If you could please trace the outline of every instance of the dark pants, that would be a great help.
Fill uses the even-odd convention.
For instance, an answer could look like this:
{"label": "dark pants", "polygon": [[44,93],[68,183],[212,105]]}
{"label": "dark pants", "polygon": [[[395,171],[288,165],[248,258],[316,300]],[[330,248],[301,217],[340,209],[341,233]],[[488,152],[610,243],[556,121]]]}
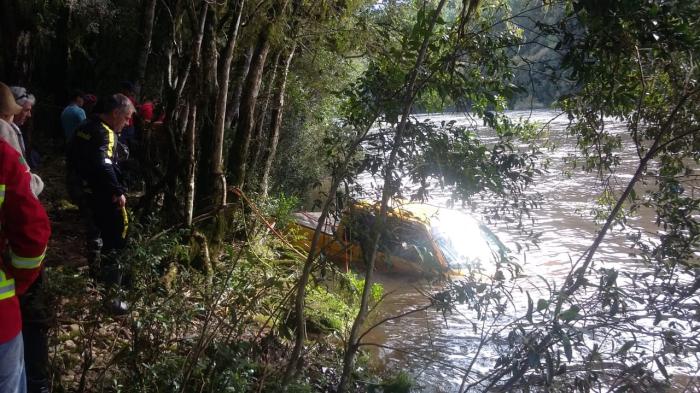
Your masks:
{"label": "dark pants", "polygon": [[20,303],[23,325],[22,333],[24,340],[24,354],[26,371],[27,387],[29,393],[48,391],[49,383],[48,374],[49,370],[47,334],[50,326],[51,314],[48,309],[48,304],[45,297],[44,282],[45,278],[43,270],[41,275],[19,299]]}
{"label": "dark pants", "polygon": [[128,218],[125,208],[119,208],[112,200],[112,196],[107,194],[95,192],[87,189],[84,183],[77,174],[68,174],[67,185],[70,197],[78,205],[86,234],[86,240],[88,252],[88,260],[91,276],[96,279],[101,279],[109,286],[122,286],[126,268],[121,266],[118,258],[120,251],[125,247],[128,224]]}
{"label": "dark pants", "polygon": [[128,217],[125,208],[121,208],[112,201],[110,196],[99,196],[95,195],[91,201],[94,221],[98,229],[102,243],[101,252],[101,260],[103,279],[108,286],[122,286],[124,283],[124,278],[127,273],[127,267],[122,265],[119,258],[119,254],[126,244],[126,234],[128,226]]}

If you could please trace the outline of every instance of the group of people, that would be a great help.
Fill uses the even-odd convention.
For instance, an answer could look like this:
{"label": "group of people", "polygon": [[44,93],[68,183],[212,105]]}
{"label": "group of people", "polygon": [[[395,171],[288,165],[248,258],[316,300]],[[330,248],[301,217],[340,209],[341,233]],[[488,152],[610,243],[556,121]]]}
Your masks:
{"label": "group of people", "polygon": [[[47,334],[50,317],[41,301],[43,261],[50,234],[50,223],[39,197],[44,188],[43,180],[30,170],[22,127],[31,114],[36,98],[23,87],[10,87],[0,81],[0,254],[0,393],[49,392]],[[119,166],[119,136],[134,125],[132,117],[136,110],[133,99],[121,93],[114,94],[95,100],[93,96],[75,92],[61,115],[61,122],[66,140],[66,183],[69,196],[79,208],[86,230],[89,272],[91,278],[104,284],[107,291],[106,304],[111,312],[118,314],[127,312],[128,306],[119,296],[119,290],[124,284],[127,271],[119,262],[119,254],[126,242],[128,219],[126,208],[126,191]]]}

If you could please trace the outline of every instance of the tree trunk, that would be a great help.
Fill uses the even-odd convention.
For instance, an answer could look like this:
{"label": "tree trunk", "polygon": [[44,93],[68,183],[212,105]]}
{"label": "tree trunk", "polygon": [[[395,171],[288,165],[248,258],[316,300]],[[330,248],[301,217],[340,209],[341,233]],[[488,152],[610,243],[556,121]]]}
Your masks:
{"label": "tree trunk", "polygon": [[287,386],[290,380],[297,370],[300,363],[302,346],[306,338],[305,303],[306,289],[314,262],[318,254],[317,250],[321,234],[321,230],[325,224],[331,208],[334,197],[342,179],[342,173],[337,173],[333,178],[329,191],[325,201],[310,245],[310,249],[297,285],[297,293],[295,299],[295,313],[296,317],[295,326],[295,344],[289,359],[283,378],[282,386]]}
{"label": "tree trunk", "polygon": [[137,97],[141,97],[141,91],[145,81],[148,59],[151,52],[151,48],[156,6],[158,0],[144,0],[143,31],[143,44],[136,65],[136,74],[135,93]]}
{"label": "tree trunk", "polygon": [[169,134],[169,141],[168,146],[170,147],[169,160],[167,166],[167,171],[161,183],[166,189],[164,199],[164,211],[167,222],[172,224],[180,221],[182,217],[182,212],[180,208],[181,198],[177,198],[179,179],[181,172],[181,152],[179,148],[182,144],[182,136],[187,130],[189,118],[189,103],[185,103],[184,105],[177,108],[171,116],[174,120],[166,129]]}
{"label": "tree trunk", "polygon": [[269,137],[266,150],[264,157],[264,162],[260,186],[263,197],[266,197],[268,193],[269,176],[276,153],[281,127],[284,110],[284,102],[286,90],[286,84],[290,65],[296,50],[296,42],[294,42],[288,56],[284,60],[282,73],[276,93],[273,101],[275,104],[271,118]]}
{"label": "tree trunk", "polygon": [[307,257],[297,287],[297,293],[295,299],[296,325],[296,329],[295,345],[289,359],[283,378],[283,386],[287,385],[298,366],[301,358],[301,352],[305,338],[305,312],[304,308],[305,300],[305,290],[308,283],[313,264],[317,256],[317,249],[322,229],[328,216],[338,188],[342,180],[347,173],[347,167],[350,159],[353,157],[371,129],[378,115],[378,111],[367,123],[365,127],[347,147],[346,159],[334,170],[332,182],[323,205],[321,215],[318,220]]}
{"label": "tree trunk", "polygon": [[250,67],[251,61],[254,51],[254,46],[250,46],[246,51],[242,60],[237,67],[237,71],[235,74],[237,75],[236,86],[231,98],[227,106],[225,124],[225,129],[231,129],[233,124],[237,124],[239,116],[240,103],[242,95],[244,83],[247,77]]}
{"label": "tree trunk", "polygon": [[270,45],[269,38],[273,24],[268,24],[259,33],[255,51],[251,63],[250,70],[246,78],[244,88],[245,95],[242,98],[240,106],[240,114],[236,134],[229,155],[229,166],[231,173],[231,185],[243,190],[251,136],[254,127],[255,117],[255,110],[264,68]]}
{"label": "tree trunk", "polygon": [[366,319],[369,307],[369,299],[371,294],[377,251],[382,231],[385,227],[389,200],[395,191],[394,183],[401,180],[393,178],[393,171],[397,155],[402,143],[403,136],[416,95],[418,74],[427,56],[428,45],[437,20],[447,0],[440,0],[423,41],[415,63],[407,82],[406,94],[402,102],[403,108],[402,116],[395,133],[391,152],[384,170],[384,184],[379,214],[372,228],[372,241],[369,247],[369,256],[366,268],[365,279],[359,310],[352,327],[345,352],[343,370],[337,392],[342,393],[346,391],[354,363],[355,355],[359,347],[360,330]]}
{"label": "tree trunk", "polygon": [[256,124],[251,141],[251,149],[254,153],[252,158],[249,162],[250,168],[247,172],[247,181],[249,184],[252,179],[256,177],[258,167],[262,153],[262,150],[266,148],[266,142],[267,138],[265,137],[266,123],[268,117],[267,114],[272,100],[273,90],[275,86],[278,74],[280,56],[282,52],[278,52],[272,63],[274,65],[271,74],[272,74],[270,78],[269,76],[267,90],[264,99],[264,104],[260,107],[256,122]]}
{"label": "tree trunk", "polygon": [[212,162],[211,173],[215,183],[214,189],[212,193],[214,205],[223,206],[226,202],[226,179],[223,170],[223,145],[224,141],[226,113],[231,65],[234,54],[241,18],[244,2],[244,0],[239,0],[236,4],[235,18],[231,22],[228,34],[228,40],[222,64],[219,71],[219,87],[216,104],[214,130],[212,146]]}
{"label": "tree trunk", "polygon": [[186,183],[185,206],[185,213],[186,223],[188,227],[191,227],[193,218],[195,194],[196,162],[196,128],[197,106],[195,102],[189,109],[187,128],[185,139],[186,148],[187,153],[185,165],[186,169]]}
{"label": "tree trunk", "polygon": [[206,25],[204,38],[205,44],[203,49],[202,64],[196,71],[195,76],[200,88],[202,102],[205,106],[202,108],[208,108],[212,97],[218,94],[219,89],[218,70],[218,62],[219,58],[217,25],[219,20],[215,7],[210,7],[208,11],[207,21]]}
{"label": "tree trunk", "polygon": [[[182,174],[182,139],[187,130],[187,123],[189,119],[189,105],[196,104],[187,100],[182,100],[184,90],[190,80],[192,69],[199,70],[202,44],[207,21],[208,9],[208,3],[204,2],[199,15],[190,15],[192,22],[197,28],[197,35],[192,44],[191,55],[185,66],[181,68],[176,78],[172,76],[172,70],[169,76],[169,85],[167,109],[169,114],[166,128],[169,133],[170,139],[169,145],[171,149],[166,177],[162,182],[166,188],[164,206],[164,214],[170,223],[178,220],[178,216],[183,214],[186,209],[182,205],[182,198],[177,198],[180,180],[178,176]],[[172,33],[172,41],[176,40],[180,35],[178,31],[181,25],[176,18]],[[171,49],[170,54],[175,53]],[[183,4],[178,1],[178,5]],[[186,107],[184,111],[180,109]]]}

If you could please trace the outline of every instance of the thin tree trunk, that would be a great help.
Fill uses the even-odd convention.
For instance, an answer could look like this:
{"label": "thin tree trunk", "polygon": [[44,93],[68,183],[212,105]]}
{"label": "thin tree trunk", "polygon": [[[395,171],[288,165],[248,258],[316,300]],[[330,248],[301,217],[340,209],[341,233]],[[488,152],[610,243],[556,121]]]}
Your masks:
{"label": "thin tree trunk", "polygon": [[212,193],[214,205],[223,206],[226,202],[226,179],[223,170],[223,145],[224,141],[226,113],[231,65],[235,50],[242,13],[244,0],[238,0],[236,4],[235,18],[231,22],[228,33],[228,40],[219,74],[219,88],[217,97],[215,113],[214,136],[212,146],[212,163],[211,172],[215,182],[215,186]]}
{"label": "thin tree trunk", "polygon": [[182,160],[180,156],[181,137],[187,130],[189,118],[189,101],[175,111],[177,112],[172,114],[172,118],[181,120],[175,121],[166,129],[170,138],[168,145],[171,151],[169,157],[167,171],[162,183],[166,190],[164,200],[164,207],[166,218],[170,223],[178,222],[181,218],[182,212],[179,207],[180,199],[176,197],[181,172],[181,164]]}
{"label": "thin tree trunk", "polygon": [[[165,141],[160,148],[166,158],[162,161],[164,169],[160,170],[161,175],[158,183],[146,182],[146,192],[139,202],[139,207],[143,212],[144,216],[151,212],[156,200],[163,190],[177,184],[176,158],[177,154],[176,131],[181,118],[180,114],[179,99],[177,95],[177,87],[178,79],[173,58],[175,57],[179,30],[184,18],[184,5],[182,0],[178,0],[173,7],[172,14],[169,19],[170,23],[169,30],[168,44],[165,49],[166,72],[164,76],[165,84],[164,100],[166,119],[160,132],[166,135]],[[165,193],[166,197],[173,193]],[[164,216],[169,217],[166,212]]]}
{"label": "thin tree trunk", "polygon": [[247,174],[248,182],[257,175],[256,171],[258,167],[263,150],[266,146],[267,139],[265,135],[267,115],[270,103],[273,99],[272,97],[278,75],[279,61],[282,52],[279,51],[272,62],[273,66],[272,74],[268,81],[267,91],[264,98],[264,103],[260,109],[257,117],[255,129],[251,141],[251,150],[255,152],[249,163],[250,169]]}
{"label": "thin tree trunk", "polygon": [[[181,198],[177,198],[179,181],[178,174],[182,174],[182,139],[187,130],[186,124],[189,117],[189,108],[185,111],[183,116],[179,116],[178,106],[182,105],[181,97],[190,77],[192,69],[196,70],[200,68],[201,49],[208,15],[208,3],[203,3],[198,21],[195,15],[191,15],[192,22],[197,24],[197,34],[192,45],[191,56],[186,66],[182,68],[176,80],[170,80],[173,84],[168,95],[168,107],[170,114],[168,120],[167,129],[170,135],[171,154],[164,184],[168,189],[165,194],[165,215],[171,220],[177,220],[177,211],[181,216],[183,209]],[[173,41],[177,36],[177,28],[179,24],[176,19],[177,26],[173,26]],[[187,106],[195,104],[185,101]]]}
{"label": "thin tree trunk", "polygon": [[250,46],[246,51],[240,65],[237,68],[237,80],[235,86],[236,86],[231,99],[227,106],[225,125],[225,129],[231,129],[232,125],[238,122],[240,105],[243,89],[243,87],[249,71],[254,51],[254,46]]}
{"label": "thin tree trunk", "polygon": [[[209,2],[204,2],[202,6],[201,15],[201,19],[198,26],[197,24],[198,33],[194,40],[191,59],[181,71],[176,82],[176,92],[178,98],[182,97],[183,92],[189,80],[191,73],[193,67],[198,68],[200,64],[201,51],[205,30],[207,26],[207,19],[209,7]],[[192,19],[196,18],[195,12],[191,8],[190,13]]]}
{"label": "thin tree trunk", "polygon": [[245,82],[244,91],[246,93],[241,102],[239,119],[236,133],[229,157],[231,175],[231,184],[240,189],[243,189],[246,171],[251,135],[254,127],[255,117],[255,109],[259,93],[265,63],[270,47],[269,38],[273,24],[269,24],[263,28],[258,36],[255,52],[252,59],[250,69]]}
{"label": "thin tree trunk", "polygon": [[203,48],[202,65],[196,71],[196,77],[200,87],[202,103],[202,108],[206,108],[210,107],[211,98],[217,95],[219,91],[218,68],[219,53],[218,46],[218,33],[216,28],[219,19],[215,7],[209,7],[204,38],[205,43]]}
{"label": "thin tree trunk", "polygon": [[337,173],[334,177],[319,218],[317,222],[316,229],[312,238],[310,249],[297,285],[297,293],[295,299],[296,328],[295,335],[295,345],[290,356],[283,378],[282,386],[287,386],[298,367],[304,342],[306,338],[305,307],[305,303],[306,287],[308,283],[312,267],[317,255],[318,244],[320,240],[321,231],[329,215],[330,209],[336,192],[343,177],[341,173]]}
{"label": "thin tree trunk", "polygon": [[135,92],[137,97],[140,97],[142,87],[144,86],[148,60],[151,52],[151,48],[156,6],[158,0],[145,0],[144,3],[143,28],[143,44],[137,61],[136,70],[136,75]]}
{"label": "thin tree trunk", "polygon": [[322,229],[328,216],[338,188],[342,180],[347,173],[347,167],[350,159],[353,157],[371,129],[378,115],[376,112],[362,132],[358,134],[355,140],[346,149],[346,158],[339,167],[335,170],[332,178],[332,182],[323,205],[321,214],[318,220],[307,257],[297,287],[297,293],[295,298],[296,328],[295,345],[289,359],[288,363],[283,379],[283,386],[287,386],[292,376],[298,368],[299,362],[301,358],[301,352],[305,338],[305,290],[308,283],[313,264],[317,256],[317,249]]}
{"label": "thin tree trunk", "polygon": [[423,41],[414,66],[410,74],[403,105],[402,116],[396,131],[392,145],[392,149],[384,171],[384,185],[379,213],[372,229],[372,240],[369,250],[369,256],[366,268],[365,279],[359,310],[351,329],[344,358],[343,371],[337,392],[342,393],[346,391],[354,363],[355,356],[359,346],[358,340],[360,336],[360,330],[367,316],[369,305],[369,300],[373,283],[374,270],[377,252],[382,232],[385,227],[389,200],[395,191],[395,181],[401,181],[393,178],[393,172],[398,152],[401,146],[404,133],[416,95],[418,72],[424,63],[427,56],[428,45],[438,17],[447,0],[440,0]]}
{"label": "thin tree trunk", "polygon": [[289,55],[284,59],[283,70],[275,96],[274,100],[275,104],[271,118],[269,137],[266,151],[261,179],[261,192],[264,198],[268,193],[269,176],[276,153],[281,127],[284,110],[284,102],[286,90],[286,84],[290,65],[296,50],[296,40],[292,46]]}
{"label": "thin tree trunk", "polygon": [[185,213],[186,223],[188,227],[191,227],[193,218],[195,194],[196,162],[196,128],[197,106],[196,104],[192,104],[189,111],[188,118],[188,122],[185,140],[187,148],[187,160],[185,164],[187,172],[186,177]]}
{"label": "thin tree trunk", "polygon": [[[596,236],[591,246],[584,252],[571,269],[565,280],[555,305],[554,313],[555,319],[554,321],[555,325],[559,323],[557,318],[565,301],[577,290],[584,284],[584,277],[591,263],[594,256],[605,237],[608,231],[612,226],[625,202],[633,191],[636,184],[642,176],[649,162],[656,157],[662,140],[668,131],[672,129],[678,111],[682,109],[685,104],[697,91],[696,91],[682,97],[682,98],[660,128],[661,132],[656,137],[652,145],[644,156],[640,161],[632,178],[628,183],[622,194],[609,214],[603,226]],[[583,259],[583,264],[579,267],[578,265]]]}

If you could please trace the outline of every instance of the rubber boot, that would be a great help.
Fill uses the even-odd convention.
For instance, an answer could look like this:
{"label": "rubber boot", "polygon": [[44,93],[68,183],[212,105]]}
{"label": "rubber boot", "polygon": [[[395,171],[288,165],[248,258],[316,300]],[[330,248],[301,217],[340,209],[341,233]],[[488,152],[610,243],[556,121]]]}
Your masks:
{"label": "rubber boot", "polygon": [[93,280],[98,281],[102,280],[101,271],[101,257],[102,239],[98,238],[88,240],[87,245],[88,253],[87,257],[88,261],[89,275]]}
{"label": "rubber boot", "polygon": [[123,300],[123,289],[122,285],[124,280],[124,274],[123,269],[116,257],[116,252],[114,251],[102,255],[102,268],[103,278],[108,294],[106,304],[106,306],[109,312],[114,315],[123,315],[129,312],[129,306],[127,302]]}

